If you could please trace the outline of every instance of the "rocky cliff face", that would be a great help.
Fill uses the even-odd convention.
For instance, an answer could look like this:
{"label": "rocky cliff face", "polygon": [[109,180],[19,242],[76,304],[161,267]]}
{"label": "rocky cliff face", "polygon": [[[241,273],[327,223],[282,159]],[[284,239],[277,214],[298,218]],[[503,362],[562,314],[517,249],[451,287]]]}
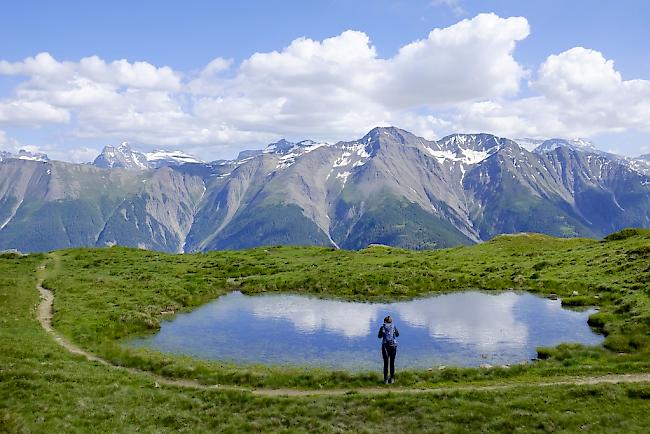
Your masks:
{"label": "rocky cliff face", "polygon": [[22,251],[46,250],[77,245],[126,245],[175,252],[242,248],[273,244],[327,245],[355,249],[376,243],[419,249],[444,247],[481,241],[500,233],[527,231],[564,236],[600,236],[628,226],[650,227],[650,178],[633,160],[597,151],[585,144],[558,140],[543,142],[531,153],[514,141],[485,134],[455,134],[433,142],[396,128],[376,128],[358,140],[331,144],[308,141],[294,143],[283,140],[259,151],[245,151],[234,161],[182,164],[162,168],[116,169],[117,165],[141,160],[123,150],[110,166],[107,155],[97,159],[113,169],[56,162],[38,162],[9,159],[0,163],[0,248],[16,248]]}

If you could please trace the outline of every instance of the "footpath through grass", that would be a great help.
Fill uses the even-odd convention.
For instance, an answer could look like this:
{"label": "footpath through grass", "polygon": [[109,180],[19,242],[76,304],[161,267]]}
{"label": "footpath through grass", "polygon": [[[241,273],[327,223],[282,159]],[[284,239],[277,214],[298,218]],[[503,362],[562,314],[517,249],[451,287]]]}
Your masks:
{"label": "footpath through grass", "polygon": [[[619,385],[538,387],[524,386],[506,390],[474,392],[462,391],[431,395],[396,395],[366,396],[355,394],[339,397],[279,398],[256,397],[248,393],[157,387],[147,375],[131,374],[86,361],[63,350],[41,328],[35,318],[38,295],[35,287],[37,266],[45,259],[40,254],[26,257],[0,257],[0,432],[85,433],[130,432],[385,432],[388,426],[392,432],[549,432],[555,431],[625,433],[645,432],[650,423],[648,408],[650,385]],[[65,291],[58,290],[57,298]]]}

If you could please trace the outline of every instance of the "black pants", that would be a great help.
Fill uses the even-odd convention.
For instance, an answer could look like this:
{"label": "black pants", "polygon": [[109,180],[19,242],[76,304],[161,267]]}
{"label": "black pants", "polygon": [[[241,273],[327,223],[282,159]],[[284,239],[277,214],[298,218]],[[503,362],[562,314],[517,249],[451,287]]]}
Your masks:
{"label": "black pants", "polygon": [[384,365],[383,370],[384,376],[384,380],[388,380],[388,375],[389,363],[390,365],[390,378],[394,378],[394,373],[395,369],[394,366],[397,348],[397,346],[393,346],[382,344],[382,354]]}

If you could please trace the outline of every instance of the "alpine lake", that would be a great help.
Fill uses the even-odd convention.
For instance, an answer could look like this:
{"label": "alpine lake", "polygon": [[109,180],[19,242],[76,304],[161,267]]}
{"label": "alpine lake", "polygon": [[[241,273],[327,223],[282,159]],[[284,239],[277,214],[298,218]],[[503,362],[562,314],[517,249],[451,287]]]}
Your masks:
{"label": "alpine lake", "polygon": [[399,333],[396,366],[400,369],[425,369],[449,365],[460,366],[507,365],[525,362],[536,357],[536,347],[554,346],[562,343],[601,344],[604,337],[592,331],[586,322],[593,309],[579,311],[562,308],[561,301],[544,298],[525,292],[491,292],[472,290],[385,304],[341,301],[286,294],[245,295],[239,292],[231,292],[188,313],[182,313],[161,323],[161,329],[155,335],[130,339],[125,344],[132,347],[143,347],[166,353],[187,355],[195,358],[245,364],[305,366],[354,371],[376,369],[381,365],[380,340],[376,337],[385,315],[391,315]]}

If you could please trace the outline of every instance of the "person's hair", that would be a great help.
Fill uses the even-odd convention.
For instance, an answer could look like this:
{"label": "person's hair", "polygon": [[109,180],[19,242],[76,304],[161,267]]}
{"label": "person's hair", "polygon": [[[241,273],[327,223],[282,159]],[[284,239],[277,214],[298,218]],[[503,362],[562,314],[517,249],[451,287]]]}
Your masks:
{"label": "person's hair", "polygon": [[392,319],[390,315],[389,315],[384,318],[384,323],[392,323]]}

